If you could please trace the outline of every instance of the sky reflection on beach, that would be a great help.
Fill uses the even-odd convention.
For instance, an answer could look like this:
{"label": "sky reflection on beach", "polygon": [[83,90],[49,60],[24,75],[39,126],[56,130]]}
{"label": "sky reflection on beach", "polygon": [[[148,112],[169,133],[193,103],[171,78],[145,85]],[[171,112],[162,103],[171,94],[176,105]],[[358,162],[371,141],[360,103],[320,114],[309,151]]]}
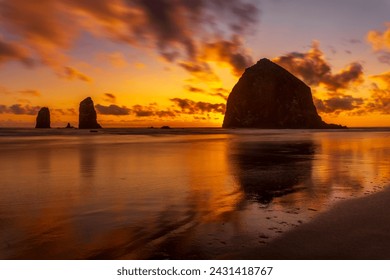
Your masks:
{"label": "sky reflection on beach", "polygon": [[134,135],[99,134],[95,135],[53,135],[45,136],[1,137],[0,188],[0,259],[143,259],[218,258],[268,242],[277,236],[311,219],[337,201],[378,191],[390,181],[390,151],[388,131],[350,131],[330,132],[268,131],[242,130],[229,133],[180,134]]}

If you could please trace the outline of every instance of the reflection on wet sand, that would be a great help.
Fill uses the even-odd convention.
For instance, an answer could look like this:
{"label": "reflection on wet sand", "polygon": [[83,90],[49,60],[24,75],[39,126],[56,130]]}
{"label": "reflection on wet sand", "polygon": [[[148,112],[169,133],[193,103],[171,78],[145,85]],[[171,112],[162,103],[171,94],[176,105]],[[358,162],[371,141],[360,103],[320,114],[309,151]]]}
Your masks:
{"label": "reflection on wet sand", "polygon": [[312,171],[313,161],[315,150],[315,145],[312,141],[308,140],[303,142],[272,142],[268,141],[252,142],[236,142],[234,146],[230,148],[232,167],[232,173],[236,175],[240,185],[247,196],[247,199],[256,201],[262,204],[268,204],[272,201],[274,197],[279,197],[291,193],[299,191],[307,187],[306,181],[310,180]]}
{"label": "reflection on wet sand", "polygon": [[229,258],[229,253],[243,251],[268,242],[326,210],[336,201],[377,191],[390,180],[388,133],[373,133],[368,136],[361,133],[312,133],[255,131],[248,135],[243,133],[195,135],[190,134],[153,136],[139,135],[101,135],[76,137],[64,136],[52,140],[43,138],[38,142],[27,137],[21,139],[18,145],[8,142],[1,145],[0,177],[4,181],[0,193],[0,259],[192,259]]}

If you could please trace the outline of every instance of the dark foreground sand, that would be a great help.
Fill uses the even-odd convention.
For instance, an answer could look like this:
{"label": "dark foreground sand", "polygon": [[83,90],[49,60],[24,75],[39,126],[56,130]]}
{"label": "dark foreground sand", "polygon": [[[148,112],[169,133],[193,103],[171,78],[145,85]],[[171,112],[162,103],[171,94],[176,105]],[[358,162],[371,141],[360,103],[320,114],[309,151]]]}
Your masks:
{"label": "dark foreground sand", "polygon": [[245,255],[236,258],[251,259],[390,259],[390,187],[383,191],[366,197],[354,199],[336,204],[331,210],[320,215],[311,222],[289,232],[264,247],[257,248]]}

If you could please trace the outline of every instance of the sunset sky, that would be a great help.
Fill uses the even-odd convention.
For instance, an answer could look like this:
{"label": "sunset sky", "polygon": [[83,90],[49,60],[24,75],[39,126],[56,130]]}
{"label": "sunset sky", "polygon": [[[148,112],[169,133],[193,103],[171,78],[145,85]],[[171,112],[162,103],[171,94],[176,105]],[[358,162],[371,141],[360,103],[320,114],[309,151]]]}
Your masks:
{"label": "sunset sky", "polygon": [[63,127],[69,122],[76,127],[78,123],[78,107],[81,100],[88,96],[94,100],[99,122],[103,127],[138,127],[166,125],[185,127],[192,126],[221,126],[227,96],[245,69],[264,57],[271,59],[302,79],[311,87],[317,110],[325,121],[350,126],[390,126],[390,0],[384,0],[251,0],[38,0],[0,0],[0,127],[33,127],[38,109],[46,105],[51,111],[52,127]]}

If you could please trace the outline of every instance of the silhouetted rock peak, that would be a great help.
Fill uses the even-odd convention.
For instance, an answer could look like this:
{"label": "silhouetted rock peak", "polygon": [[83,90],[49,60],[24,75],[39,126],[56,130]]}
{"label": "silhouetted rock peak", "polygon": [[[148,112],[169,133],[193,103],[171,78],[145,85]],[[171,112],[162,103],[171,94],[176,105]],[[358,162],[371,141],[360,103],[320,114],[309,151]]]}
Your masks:
{"label": "silhouetted rock peak", "polygon": [[101,128],[101,127],[97,122],[97,115],[94,106],[93,100],[89,97],[87,97],[87,98],[80,102],[79,111],[79,128],[82,129],[94,129]]}
{"label": "silhouetted rock peak", "polygon": [[69,123],[66,124],[68,125],[64,128],[75,128]]}
{"label": "silhouetted rock peak", "polygon": [[342,128],[342,126],[325,123],[318,114],[312,98],[311,89],[303,82],[282,67],[267,59],[263,58],[254,65],[246,69],[242,76],[234,87],[228,98],[226,111],[223,124],[223,128],[238,128],[242,127],[253,128]]}
{"label": "silhouetted rock peak", "polygon": [[48,108],[46,107],[42,107],[39,111],[36,120],[36,124],[35,128],[50,128],[50,112]]}

